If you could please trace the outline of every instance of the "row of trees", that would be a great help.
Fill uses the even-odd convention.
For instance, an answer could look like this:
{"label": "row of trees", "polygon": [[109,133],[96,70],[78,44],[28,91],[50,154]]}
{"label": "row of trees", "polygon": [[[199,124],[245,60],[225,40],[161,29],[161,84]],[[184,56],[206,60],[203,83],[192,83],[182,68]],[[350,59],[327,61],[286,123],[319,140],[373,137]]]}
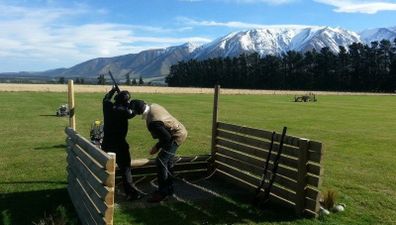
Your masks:
{"label": "row of trees", "polygon": [[[76,78],[75,81],[76,84],[84,84],[85,82],[84,78]],[[65,84],[66,82],[66,81],[65,77],[60,77],[57,82],[57,83],[61,84]]]}
{"label": "row of trees", "polygon": [[396,90],[396,38],[393,43],[388,40],[384,40],[367,45],[360,43],[354,43],[347,48],[340,46],[338,54],[333,53],[327,46],[318,51],[314,50],[303,53],[294,51],[290,51],[278,56],[269,55],[261,57],[256,53],[249,55],[243,55],[233,58],[215,58],[202,61],[193,60],[180,62],[176,65],[171,66],[170,73],[165,80],[169,86],[185,86],[208,87],[219,84],[227,88],[281,89],[300,90],[323,90],[346,91],[361,91],[392,92]]}
{"label": "row of trees", "polygon": [[[142,76],[141,78],[140,76],[138,82],[134,77],[131,81],[130,74],[128,73],[126,74],[125,75],[126,79],[124,84],[129,86],[132,85],[143,85],[144,83]],[[98,79],[98,84],[103,85],[106,83],[105,75],[104,74],[100,74],[97,79]]]}

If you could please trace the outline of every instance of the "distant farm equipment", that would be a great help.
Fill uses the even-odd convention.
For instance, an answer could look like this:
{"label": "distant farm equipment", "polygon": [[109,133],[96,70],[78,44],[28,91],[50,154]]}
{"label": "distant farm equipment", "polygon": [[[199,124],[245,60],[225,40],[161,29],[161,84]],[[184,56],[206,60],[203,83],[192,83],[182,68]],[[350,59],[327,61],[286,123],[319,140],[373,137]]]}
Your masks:
{"label": "distant farm equipment", "polygon": [[56,112],[56,116],[61,117],[68,116],[70,114],[70,110],[69,109],[68,104],[64,104],[62,105],[58,108]]}
{"label": "distant farm equipment", "polygon": [[103,126],[104,126],[103,122],[99,120],[96,120],[92,123],[90,133],[90,138],[91,142],[99,148],[100,148],[104,135]]}
{"label": "distant farm equipment", "polygon": [[314,95],[316,94],[310,93],[309,94],[300,96],[295,95],[294,98],[294,102],[316,102],[317,100],[316,96]]}

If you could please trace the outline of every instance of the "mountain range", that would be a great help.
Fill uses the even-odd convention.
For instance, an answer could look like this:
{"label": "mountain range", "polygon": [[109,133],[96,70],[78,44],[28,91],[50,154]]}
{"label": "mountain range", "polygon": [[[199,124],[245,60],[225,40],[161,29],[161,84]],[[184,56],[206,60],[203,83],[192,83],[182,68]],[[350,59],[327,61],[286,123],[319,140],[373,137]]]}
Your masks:
{"label": "mountain range", "polygon": [[130,54],[106,58],[97,58],[86,61],[69,68],[62,68],[40,72],[1,73],[4,76],[18,76],[57,77],[67,77],[96,78],[98,74],[105,73],[110,70],[120,79],[125,79],[125,74],[129,73],[132,78],[142,77],[147,80],[153,79],[157,78],[161,80],[169,73],[170,66],[180,61],[193,59],[200,60],[219,57],[232,57],[256,52],[262,56],[269,54],[278,55],[291,50],[303,52],[314,49],[319,50],[324,47],[328,47],[336,54],[339,50],[339,46],[344,46],[346,47],[355,42],[369,43],[386,39],[393,41],[396,37],[396,27],[386,28],[379,28],[367,30],[357,33],[340,28],[325,27],[317,26],[306,26],[293,25],[289,26],[270,26],[263,28],[231,33],[206,44],[200,45],[192,43],[188,43],[178,46],[174,46],[162,49],[155,49],[147,50],[134,54]]}

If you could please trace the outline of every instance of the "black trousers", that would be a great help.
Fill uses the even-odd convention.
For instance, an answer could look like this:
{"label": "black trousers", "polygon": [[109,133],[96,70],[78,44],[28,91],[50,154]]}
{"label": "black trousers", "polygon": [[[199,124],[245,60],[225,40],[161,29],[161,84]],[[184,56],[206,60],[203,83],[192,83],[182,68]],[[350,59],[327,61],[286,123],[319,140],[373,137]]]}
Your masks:
{"label": "black trousers", "polygon": [[122,175],[122,180],[125,192],[128,195],[133,195],[137,193],[136,187],[134,186],[132,176],[131,160],[131,156],[129,150],[129,144],[125,141],[127,140],[103,140],[102,147],[102,149],[106,152],[112,152],[116,153],[116,162],[119,168]]}

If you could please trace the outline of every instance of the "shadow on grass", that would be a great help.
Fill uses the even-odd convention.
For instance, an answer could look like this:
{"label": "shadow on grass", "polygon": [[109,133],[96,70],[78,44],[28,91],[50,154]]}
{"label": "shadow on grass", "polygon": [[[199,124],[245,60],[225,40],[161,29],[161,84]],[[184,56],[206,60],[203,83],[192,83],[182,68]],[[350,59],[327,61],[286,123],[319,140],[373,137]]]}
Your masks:
{"label": "shadow on grass", "polygon": [[46,150],[55,148],[58,149],[66,149],[67,146],[64,144],[59,144],[57,145],[50,146],[40,147],[35,147],[34,150]]}
{"label": "shadow on grass", "polygon": [[45,117],[59,117],[53,114],[42,114],[38,116]]}
{"label": "shadow on grass", "polygon": [[0,184],[66,184],[64,185],[69,184],[65,181],[14,181],[12,182],[0,182]]}
{"label": "shadow on grass", "polygon": [[292,210],[274,205],[267,206],[266,209],[253,207],[250,203],[252,197],[251,193],[232,192],[228,191],[236,188],[216,182],[205,181],[205,183],[195,184],[189,182],[185,183],[179,182],[176,191],[176,197],[162,203],[154,205],[150,204],[143,207],[135,207],[140,204],[125,202],[120,202],[121,215],[118,222],[125,222],[126,219],[129,224],[143,224],[147,225],[168,224],[243,224],[281,222],[293,221],[298,219]]}
{"label": "shadow on grass", "polygon": [[5,220],[10,222],[8,224],[17,225],[23,225],[34,224],[31,222],[37,222],[45,216],[53,213],[57,207],[61,205],[65,207],[68,212],[73,212],[74,214],[74,209],[69,199],[67,190],[64,187],[63,189],[43,190],[37,191],[21,192],[1,194],[0,197],[0,207],[1,217],[7,216],[7,218],[1,218],[0,223]]}

